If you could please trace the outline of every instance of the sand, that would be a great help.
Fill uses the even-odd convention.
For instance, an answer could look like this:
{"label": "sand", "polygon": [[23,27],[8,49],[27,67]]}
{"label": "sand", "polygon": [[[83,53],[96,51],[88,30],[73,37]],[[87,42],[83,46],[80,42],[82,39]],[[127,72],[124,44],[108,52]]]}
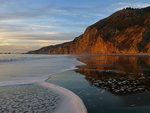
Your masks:
{"label": "sand", "polygon": [[0,89],[0,113],[87,113],[86,107],[84,105],[81,99],[76,95],[72,92],[66,89],[59,86],[54,85],[49,83],[43,82],[38,83],[25,85],[6,86],[1,86]]}
{"label": "sand", "polygon": [[[42,56],[35,60],[37,58],[32,56],[31,57],[25,57],[27,60],[22,61],[22,59],[15,62],[10,63],[8,62],[4,63],[1,66],[0,97],[0,113],[54,113],[86,113],[87,111],[81,99],[72,92],[64,88],[50,84],[45,82],[48,78],[49,77],[56,73],[60,73],[75,68],[75,64],[76,65],[80,63],[74,58],[72,58],[64,57],[55,55],[44,59],[46,58]],[[19,59],[21,58],[23,57],[19,57]],[[40,59],[42,58],[43,60]],[[24,59],[24,55],[23,58]]]}
{"label": "sand", "polygon": [[60,102],[60,106],[56,109],[55,113],[87,113],[87,110],[83,103],[83,101],[76,95],[72,92],[62,87],[51,84],[49,83],[43,82],[39,84],[42,86],[47,87],[54,91],[55,91],[55,93],[59,94],[62,101]]}
{"label": "sand", "polygon": [[48,88],[37,85],[23,85],[21,86],[14,86],[0,87],[0,113],[35,113],[53,113],[56,109],[61,100],[60,101],[60,96],[55,93]]}

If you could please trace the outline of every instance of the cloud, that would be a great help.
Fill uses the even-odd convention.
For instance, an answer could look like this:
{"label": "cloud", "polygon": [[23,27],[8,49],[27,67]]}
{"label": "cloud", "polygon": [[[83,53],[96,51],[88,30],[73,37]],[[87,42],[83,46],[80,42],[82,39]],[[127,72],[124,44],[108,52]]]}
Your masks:
{"label": "cloud", "polygon": [[94,2],[90,0],[83,1],[79,0],[70,0],[72,1],[64,0],[0,0],[1,1],[0,6],[0,38],[1,42],[0,43],[1,47],[6,47],[6,45],[9,51],[14,47],[13,51],[14,51],[16,46],[16,51],[19,51],[19,47],[21,48],[23,47],[27,49],[28,46],[31,47],[33,46],[33,49],[38,48],[42,46],[44,46],[61,43],[65,41],[68,41],[73,39],[84,32],[85,28],[90,25],[103,18],[109,15],[115,11],[127,7],[145,7],[149,5],[150,5],[150,4],[141,2],[120,2],[116,3],[116,1],[109,0],[105,2],[104,1],[96,0]]}
{"label": "cloud", "polygon": [[127,7],[138,8],[142,8],[150,6],[150,3],[134,2],[135,1],[131,2],[119,2],[111,5],[109,9],[109,11],[113,12],[111,11],[117,11]]}
{"label": "cloud", "polygon": [[56,29],[60,27],[57,25],[52,25],[40,24],[36,23],[34,24],[21,22],[17,21],[19,22],[15,21],[17,22],[13,21],[9,22],[11,21],[4,21],[6,22],[2,21],[0,23],[0,31],[3,32],[11,32],[26,31],[30,32],[33,31],[42,31],[40,30],[44,31],[47,30]]}
{"label": "cloud", "polygon": [[[81,5],[79,4],[74,6],[73,4],[71,5],[72,4],[66,5],[68,4],[63,3],[63,5],[59,3],[48,2],[44,4],[39,5],[38,2],[33,4],[32,3],[32,2],[36,2],[35,0],[26,0],[29,2],[25,3],[18,0],[6,0],[8,1],[1,0],[4,2],[0,5],[2,10],[0,10],[0,20],[6,20],[15,19],[17,20],[39,18],[43,17],[47,15],[54,16],[54,15],[74,17],[79,17],[79,16],[83,18],[90,18],[94,16],[98,17],[102,17],[104,15],[96,14],[93,11],[97,10],[96,9],[95,7],[91,7],[90,5]],[[30,1],[31,3],[29,3]],[[34,5],[35,4],[37,5]]]}
{"label": "cloud", "polygon": [[14,53],[24,53],[28,51],[26,50],[34,50],[39,48],[40,47],[32,46],[25,46],[11,45],[0,45],[0,53],[5,53],[9,52]]}
{"label": "cloud", "polygon": [[11,39],[7,39],[9,40],[1,41],[0,46],[0,53],[5,52],[12,52],[12,53],[16,52],[21,53],[26,52],[30,50],[33,50],[38,49],[45,46],[53,45],[61,43],[66,42],[66,40],[47,40],[49,41],[45,40],[21,40]]}
{"label": "cloud", "polygon": [[24,40],[41,40],[39,39],[44,40],[48,40],[46,41],[51,40],[71,40],[78,36],[80,33],[58,33],[48,32],[34,33],[26,33],[24,32],[20,33],[16,32],[18,33],[12,33],[14,34],[10,33],[12,34],[7,33],[7,34],[0,33],[0,39],[4,39],[5,40],[9,39]]}

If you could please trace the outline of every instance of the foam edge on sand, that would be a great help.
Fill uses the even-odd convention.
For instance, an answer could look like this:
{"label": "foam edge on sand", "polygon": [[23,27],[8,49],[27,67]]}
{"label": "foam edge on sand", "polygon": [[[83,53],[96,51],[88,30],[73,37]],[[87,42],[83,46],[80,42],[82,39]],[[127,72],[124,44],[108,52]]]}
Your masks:
{"label": "foam edge on sand", "polygon": [[87,110],[82,100],[76,95],[72,92],[67,89],[64,88],[59,86],[54,85],[49,83],[43,82],[40,83],[41,86],[49,88],[56,93],[59,94],[60,98],[61,98],[61,102],[59,106],[54,113],[87,113]]}

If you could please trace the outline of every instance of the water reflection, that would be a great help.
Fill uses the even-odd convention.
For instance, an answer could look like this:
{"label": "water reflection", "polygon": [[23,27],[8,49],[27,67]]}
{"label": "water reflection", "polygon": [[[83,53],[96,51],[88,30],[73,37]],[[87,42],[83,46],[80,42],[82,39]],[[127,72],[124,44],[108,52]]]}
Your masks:
{"label": "water reflection", "polygon": [[90,81],[93,86],[99,87],[103,89],[105,89],[117,95],[132,94],[136,93],[143,92],[150,90],[150,73],[149,75],[150,69],[150,57],[146,56],[87,56],[89,57],[84,57],[78,58],[78,60],[84,63],[85,63],[85,65],[77,66],[78,69],[75,71],[84,75],[85,75],[87,80]]}

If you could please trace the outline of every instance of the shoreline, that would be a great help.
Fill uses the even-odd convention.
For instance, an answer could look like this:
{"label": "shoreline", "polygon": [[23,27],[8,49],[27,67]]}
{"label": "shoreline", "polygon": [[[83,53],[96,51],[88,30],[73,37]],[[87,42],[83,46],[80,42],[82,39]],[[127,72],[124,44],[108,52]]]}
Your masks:
{"label": "shoreline", "polygon": [[[63,69],[58,72],[52,73],[48,76],[45,78],[41,77],[43,78],[39,80],[29,81],[31,82],[24,81],[20,81],[16,82],[16,81],[1,82],[0,87],[6,88],[5,87],[5,86],[7,87],[11,87],[15,86],[16,87],[29,85],[33,86],[31,85],[37,85],[47,88],[57,94],[61,97],[61,100],[59,104],[58,102],[58,106],[55,106],[59,109],[55,109],[57,110],[53,112],[56,113],[87,113],[87,110],[82,100],[75,94],[71,91],[62,87],[49,83],[46,82],[46,80],[50,78],[52,76],[56,74],[64,72],[68,70],[72,70],[76,69],[76,65],[80,64],[80,60],[79,62],[76,58],[71,57],[73,58],[69,58],[72,60],[70,61],[74,61],[77,63],[73,65],[73,63],[70,67],[70,68]],[[70,57],[71,55],[66,55]],[[5,101],[7,101],[6,99]]]}
{"label": "shoreline", "polygon": [[60,96],[62,100],[61,103],[58,104],[60,104],[54,113],[87,113],[87,110],[84,104],[83,105],[83,101],[76,95],[71,91],[65,88],[52,84],[45,82],[41,82],[43,83],[39,83],[40,85],[41,86],[49,88]]}
{"label": "shoreline", "polygon": [[[87,113],[87,108],[89,112],[90,112],[86,102],[80,95],[78,96],[76,95],[77,93],[67,87],[64,86],[59,84],[56,84],[52,82],[48,82],[47,80],[49,79],[53,79],[53,76],[55,79],[55,73],[56,75],[56,76],[66,71],[72,70],[71,71],[76,69],[78,65],[83,65],[87,64],[85,62],[81,62],[81,61],[77,59],[80,58],[83,56],[83,58],[86,57],[90,57],[90,55],[68,55],[65,57],[70,57],[65,61],[71,61],[69,62],[73,65],[68,65],[68,67],[64,69],[60,68],[62,70],[57,71],[57,70],[53,73],[52,73],[45,77],[42,77],[43,79],[31,81],[30,83],[24,82],[19,81],[18,84],[16,82],[12,82],[12,84],[8,84],[10,83],[4,85],[4,84],[1,86],[8,86],[13,87],[14,85],[17,86],[22,86],[30,84],[32,85],[36,84],[35,85],[43,87],[43,89],[46,88],[53,91],[56,95],[59,95],[61,101],[59,101],[54,112],[55,113]],[[118,54],[118,57],[120,56],[124,56],[126,57],[130,56],[137,57],[145,57],[145,58],[150,55],[146,54],[148,55],[142,54],[143,55],[135,54]],[[117,56],[116,54],[105,54],[101,55],[94,55],[91,57],[102,56]],[[73,74],[67,74],[67,72],[63,78],[66,79],[70,78],[70,80],[73,78],[69,76]],[[60,82],[58,83],[61,83],[62,79],[61,75],[60,77]],[[67,86],[69,85],[68,80],[65,85]],[[67,65],[66,63],[65,65],[62,63],[61,67]],[[102,90],[102,93],[104,93],[104,90]],[[73,83],[71,82],[70,82],[71,84]],[[79,88],[81,87],[79,86],[78,86]],[[84,100],[85,104],[83,102]],[[42,74],[44,75],[43,72]],[[45,93],[44,91],[43,94]],[[56,63],[58,63],[57,61]],[[71,85],[70,87],[72,87]],[[85,106],[86,104],[86,108]],[[69,60],[70,59],[72,60]],[[74,62],[71,62],[72,61]]]}
{"label": "shoreline", "polygon": [[[0,88],[4,88],[4,89],[9,87],[10,88],[17,87],[15,88],[24,87],[29,87],[29,88],[33,86],[34,88],[34,86],[41,87],[49,89],[49,91],[51,91],[57,95],[60,99],[60,100],[57,105],[55,110],[53,113],[87,113],[87,110],[83,102],[80,98],[81,97],[79,97],[71,91],[67,89],[60,86],[49,83],[45,81],[41,82],[39,82],[23,84],[18,84],[10,85],[0,86]],[[25,89],[22,89],[22,91],[25,91]],[[27,91],[26,93],[31,93]],[[41,92],[37,92],[38,94]],[[7,100],[4,101],[7,102]],[[12,101],[16,102],[13,100],[12,100]],[[28,103],[29,105],[31,104],[29,103]],[[15,99],[17,99],[16,97]],[[57,104],[57,101],[56,102]]]}
{"label": "shoreline", "polygon": [[88,56],[86,57],[91,56],[150,56],[150,53],[104,53],[100,54],[69,54],[69,55],[82,57],[83,56]]}
{"label": "shoreline", "polygon": [[0,55],[55,55],[62,56],[60,55],[67,56],[95,56],[99,55],[97,56],[103,55],[101,56],[106,55],[133,55],[146,56],[144,55],[149,56],[150,56],[150,53],[106,53],[92,54],[24,54],[20,53],[6,54],[0,53]]}

